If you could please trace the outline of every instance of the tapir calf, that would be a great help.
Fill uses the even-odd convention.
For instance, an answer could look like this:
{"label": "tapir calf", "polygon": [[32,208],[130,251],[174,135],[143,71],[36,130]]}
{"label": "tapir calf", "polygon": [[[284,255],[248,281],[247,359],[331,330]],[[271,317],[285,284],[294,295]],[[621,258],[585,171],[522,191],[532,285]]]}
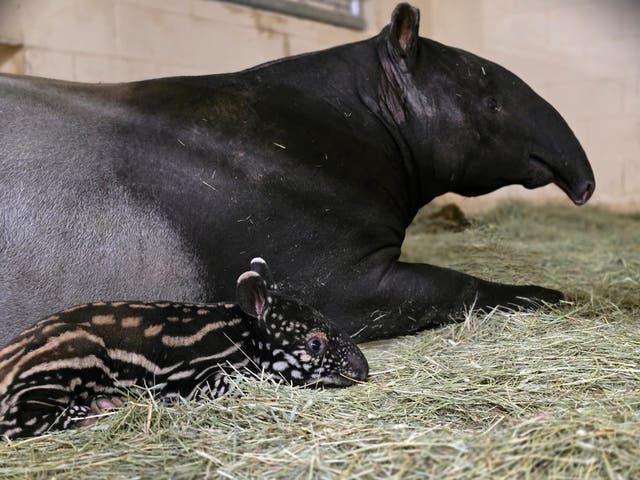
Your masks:
{"label": "tapir calf", "polygon": [[369,40],[267,63],[238,73],[193,77],[166,78],[112,85],[93,85],[15,76],[0,76],[0,344],[4,344],[36,318],[69,305],[112,298],[167,299],[197,303],[232,297],[231,281],[258,252],[271,259],[282,291],[307,301],[361,341],[410,333],[454,319],[465,307],[522,306],[560,300],[560,292],[536,286],[497,284],[443,268],[398,262],[405,231],[418,209],[446,191],[474,197],[513,183],[535,188],[555,182],[577,206],[585,203],[596,188],[593,173],[581,145],[558,112],[514,74],[483,58],[418,36],[419,10],[402,3],[393,12],[390,25]]}

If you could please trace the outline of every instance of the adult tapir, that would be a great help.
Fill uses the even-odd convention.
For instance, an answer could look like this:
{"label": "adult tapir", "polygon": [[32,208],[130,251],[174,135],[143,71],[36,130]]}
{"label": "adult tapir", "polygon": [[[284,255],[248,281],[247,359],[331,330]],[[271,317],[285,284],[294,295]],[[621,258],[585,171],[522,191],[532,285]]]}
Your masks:
{"label": "adult tapir", "polygon": [[114,85],[93,85],[11,76],[0,77],[0,344],[37,318],[68,305],[100,299],[162,299],[199,302],[233,298],[234,280],[254,255],[266,257],[286,290],[332,317],[361,341],[404,334],[448,321],[466,307],[523,306],[540,301],[557,302],[562,293],[541,287],[497,284],[443,268],[398,262],[405,230],[420,207],[447,191],[474,197],[513,183],[533,188],[554,182],[578,205],[585,203],[594,191],[594,177],[583,149],[559,113],[512,73],[484,59],[418,36],[419,10],[402,3],[394,10],[390,25],[372,39],[273,62],[233,74],[159,79]]}

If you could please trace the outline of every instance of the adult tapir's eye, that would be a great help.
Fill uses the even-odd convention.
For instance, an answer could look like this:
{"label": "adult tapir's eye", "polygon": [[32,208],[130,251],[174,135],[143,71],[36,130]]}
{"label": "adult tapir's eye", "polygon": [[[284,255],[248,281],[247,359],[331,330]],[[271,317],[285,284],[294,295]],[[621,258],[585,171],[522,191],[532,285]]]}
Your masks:
{"label": "adult tapir's eye", "polygon": [[327,346],[327,340],[325,335],[319,334],[313,334],[307,338],[306,344],[306,348],[309,353],[313,355],[319,355],[323,354],[326,350]]}
{"label": "adult tapir's eye", "polygon": [[495,97],[489,97],[487,100],[487,105],[489,109],[496,112],[501,110],[501,107],[498,101]]}

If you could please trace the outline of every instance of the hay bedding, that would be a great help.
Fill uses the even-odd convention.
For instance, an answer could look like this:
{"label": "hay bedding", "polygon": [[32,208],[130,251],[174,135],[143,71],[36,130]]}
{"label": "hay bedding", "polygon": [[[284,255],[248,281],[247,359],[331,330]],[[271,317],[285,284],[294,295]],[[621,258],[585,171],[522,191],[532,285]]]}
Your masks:
{"label": "hay bedding", "polygon": [[590,208],[552,207],[540,208],[512,205],[474,219],[466,232],[433,231],[428,211],[411,227],[404,249],[405,259],[445,265],[496,280],[540,283],[570,291],[575,301],[534,313],[469,313],[465,322],[409,337],[364,345],[373,374],[368,383],[350,389],[315,391],[264,382],[240,382],[237,391],[243,393],[200,404],[184,404],[169,408],[141,396],[94,427],[0,445],[0,478],[397,478],[640,478],[640,215],[616,215]]}

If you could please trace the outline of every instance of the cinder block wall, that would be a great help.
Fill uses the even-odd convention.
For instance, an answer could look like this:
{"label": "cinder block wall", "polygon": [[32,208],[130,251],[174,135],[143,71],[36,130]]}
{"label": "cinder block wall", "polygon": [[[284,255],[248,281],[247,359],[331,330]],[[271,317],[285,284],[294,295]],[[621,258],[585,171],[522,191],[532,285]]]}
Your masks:
{"label": "cinder block wall", "polygon": [[[118,82],[163,76],[217,73],[237,70],[278,58],[366,38],[376,33],[386,22],[395,2],[387,0],[372,2],[367,9],[368,31],[362,32],[211,0],[0,0],[0,43],[23,45],[25,74],[88,82]],[[384,20],[378,21],[378,12],[384,12]]]}
{"label": "cinder block wall", "polygon": [[[597,185],[593,203],[603,204],[621,210],[640,210],[640,1],[634,0],[428,0],[423,18],[428,35],[442,42],[468,50],[497,62],[515,72],[561,112],[581,142],[593,165]],[[554,185],[530,192],[521,187],[513,186],[475,200],[458,199],[466,210],[492,205],[497,200],[514,197],[542,201],[565,197]]]}
{"label": "cinder block wall", "polygon": [[[374,35],[388,22],[395,0],[364,0],[368,29],[360,32],[209,0],[0,0],[0,70],[88,82],[115,82],[162,76],[215,73],[237,70],[272,59],[354,41]],[[596,172],[597,191],[593,201],[619,209],[640,211],[640,88],[640,1],[630,0],[412,0],[422,10],[422,35],[468,50],[502,64],[517,73],[564,115],[588,153]],[[468,210],[487,207],[502,199],[516,197],[539,201],[562,198],[564,194],[552,186],[530,192],[514,186],[471,201],[448,195]]]}

